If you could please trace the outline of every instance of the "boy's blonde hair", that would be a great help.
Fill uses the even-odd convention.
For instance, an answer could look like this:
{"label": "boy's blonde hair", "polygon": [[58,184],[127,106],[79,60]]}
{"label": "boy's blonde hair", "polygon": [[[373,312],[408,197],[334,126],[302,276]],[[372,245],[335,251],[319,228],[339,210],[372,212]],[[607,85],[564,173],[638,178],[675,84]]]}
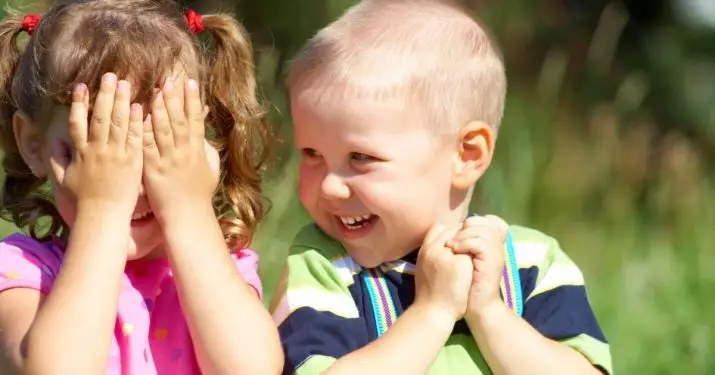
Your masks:
{"label": "boy's blonde hair", "polygon": [[506,76],[501,54],[492,38],[481,24],[456,3],[445,0],[363,0],[348,10],[343,16],[317,33],[291,62],[288,79],[291,90],[315,90],[316,100],[335,95],[370,97],[380,100],[401,100],[408,108],[423,109],[427,124],[442,130],[452,131],[471,121],[482,121],[497,129],[502,118],[506,89]]}

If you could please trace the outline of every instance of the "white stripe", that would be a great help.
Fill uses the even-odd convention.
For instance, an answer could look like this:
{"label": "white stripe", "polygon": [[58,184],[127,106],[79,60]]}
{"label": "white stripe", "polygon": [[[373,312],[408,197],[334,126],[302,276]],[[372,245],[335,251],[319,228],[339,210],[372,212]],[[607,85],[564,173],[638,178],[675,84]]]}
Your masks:
{"label": "white stripe", "polygon": [[548,252],[548,245],[540,242],[522,241],[514,241],[514,247],[515,255],[517,262],[518,269],[528,268],[542,264]]}
{"label": "white stripe", "polygon": [[351,257],[342,257],[332,262],[332,266],[337,272],[340,276],[341,279],[346,286],[352,285],[354,281],[353,276],[361,270],[361,266],[354,261]]}
{"label": "white stripe", "polygon": [[403,260],[396,260],[398,261],[393,261],[385,263],[383,267],[385,271],[395,271],[401,273],[414,273],[416,268],[414,264],[407,262]]}
{"label": "white stripe", "polygon": [[584,280],[583,275],[577,266],[572,263],[567,264],[557,264],[550,267],[544,277],[531,294],[527,300],[539,294],[547,292],[561,286],[572,285],[584,285]]}
{"label": "white stripe", "polygon": [[276,324],[279,324],[288,317],[289,314],[302,307],[309,307],[318,311],[326,311],[345,318],[355,318],[359,316],[357,308],[350,294],[346,294],[319,290],[314,288],[301,288],[288,291],[281,299],[273,314],[273,319]]}

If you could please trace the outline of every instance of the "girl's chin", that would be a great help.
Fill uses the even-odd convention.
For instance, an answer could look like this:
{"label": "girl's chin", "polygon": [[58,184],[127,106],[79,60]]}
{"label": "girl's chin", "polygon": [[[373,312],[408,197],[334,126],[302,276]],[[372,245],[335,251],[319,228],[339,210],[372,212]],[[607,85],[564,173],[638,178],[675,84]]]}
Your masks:
{"label": "girl's chin", "polygon": [[151,259],[163,257],[164,253],[162,246],[156,246],[159,244],[151,244],[152,246],[144,246],[138,245],[132,237],[128,243],[127,254],[127,260],[131,261],[143,259]]}

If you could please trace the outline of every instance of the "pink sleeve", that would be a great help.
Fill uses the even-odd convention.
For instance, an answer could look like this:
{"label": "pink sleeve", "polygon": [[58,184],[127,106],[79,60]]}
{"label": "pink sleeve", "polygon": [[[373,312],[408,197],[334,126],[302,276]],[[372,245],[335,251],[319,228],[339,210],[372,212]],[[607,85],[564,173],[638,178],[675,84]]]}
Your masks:
{"label": "pink sleeve", "polygon": [[260,300],[262,300],[263,296],[262,286],[258,271],[258,263],[259,259],[256,253],[249,249],[242,249],[232,254],[234,262],[239,272],[250,286],[254,288]]}
{"label": "pink sleeve", "polygon": [[51,246],[47,246],[23,235],[15,234],[0,241],[0,292],[14,288],[28,288],[38,290],[45,294],[49,293],[59,269],[61,254]]}

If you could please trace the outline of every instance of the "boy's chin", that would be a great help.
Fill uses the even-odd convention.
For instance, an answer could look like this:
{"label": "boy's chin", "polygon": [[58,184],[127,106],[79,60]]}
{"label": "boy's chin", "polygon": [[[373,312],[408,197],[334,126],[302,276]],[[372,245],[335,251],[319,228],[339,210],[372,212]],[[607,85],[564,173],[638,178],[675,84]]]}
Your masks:
{"label": "boy's chin", "polygon": [[393,256],[389,256],[392,254],[376,253],[371,250],[366,251],[366,250],[353,247],[343,244],[349,256],[359,265],[364,268],[375,268],[385,263],[399,259],[406,254],[400,256],[400,254],[396,254]]}

